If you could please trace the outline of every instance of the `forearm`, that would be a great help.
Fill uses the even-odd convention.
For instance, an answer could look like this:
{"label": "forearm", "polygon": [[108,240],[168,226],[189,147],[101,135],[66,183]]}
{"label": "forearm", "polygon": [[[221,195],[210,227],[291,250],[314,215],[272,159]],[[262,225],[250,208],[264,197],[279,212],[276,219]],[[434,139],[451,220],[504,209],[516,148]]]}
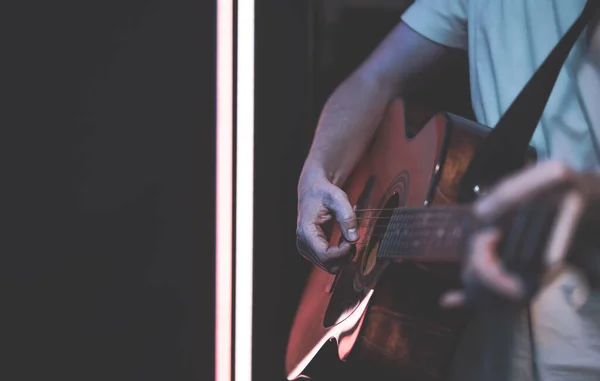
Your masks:
{"label": "forearm", "polygon": [[356,164],[365,151],[377,129],[387,106],[392,99],[398,92],[398,87],[378,80],[355,74],[340,85],[328,100],[321,115],[311,149],[304,166],[301,178],[300,186],[302,186],[303,180],[315,176],[323,176],[336,185],[341,186],[347,179]]}
{"label": "forearm", "polygon": [[424,81],[430,80],[431,74],[443,68],[447,61],[449,49],[426,39],[401,22],[382,42],[362,65],[345,81],[336,90],[328,100],[321,115],[313,142],[300,179],[299,192],[314,179],[320,180],[324,178],[338,186],[343,185],[370,143],[389,103],[395,96],[403,96]]}

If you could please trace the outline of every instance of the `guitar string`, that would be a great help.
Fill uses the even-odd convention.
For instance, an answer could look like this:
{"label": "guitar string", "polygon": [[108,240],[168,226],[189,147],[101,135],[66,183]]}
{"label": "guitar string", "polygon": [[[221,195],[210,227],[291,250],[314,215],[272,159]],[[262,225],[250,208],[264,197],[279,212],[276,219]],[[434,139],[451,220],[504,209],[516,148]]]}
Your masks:
{"label": "guitar string", "polygon": [[360,223],[356,226],[357,228],[380,227],[384,227],[392,225],[397,226],[400,224],[417,224],[429,226],[433,228],[436,227],[442,227],[446,225],[456,224],[460,224],[465,220],[447,219],[439,219],[434,221],[433,219],[428,219],[427,221],[423,221],[416,219],[411,220],[405,219],[401,221],[395,222],[390,218],[375,221],[371,220],[359,220],[364,223]]}
{"label": "guitar string", "polygon": [[389,216],[382,216],[366,217],[360,216],[362,217],[356,217],[356,220],[369,220],[378,219],[387,220],[396,217],[401,218],[405,218],[407,217],[415,219],[416,218],[428,219],[437,218],[452,218],[456,219],[458,217],[467,217],[471,214],[466,214],[460,215],[447,213],[443,214],[430,214],[416,215],[404,214]]}
{"label": "guitar string", "polygon": [[[416,237],[416,233],[425,232],[430,233],[423,236],[434,236],[441,229],[455,226],[460,223],[455,219],[468,210],[459,206],[457,207],[426,208],[420,207],[369,209],[358,209],[354,212],[372,211],[376,212],[383,211],[394,211],[402,213],[400,216],[400,225],[393,226],[393,222],[389,223],[391,219],[399,216],[370,216],[356,217],[357,221],[374,220],[388,221],[388,224],[362,225],[358,224],[358,228],[370,228],[375,230],[385,228],[386,232],[368,235],[369,242],[365,241],[358,241],[351,244],[356,245],[367,245],[370,241],[383,238],[386,233],[388,228],[397,229],[402,229],[409,239]],[[415,226],[419,221],[423,221],[426,220],[427,226]],[[424,214],[416,214],[420,212]]]}
{"label": "guitar string", "polygon": [[[432,232],[433,233],[439,234],[439,230],[442,229],[442,230],[446,230],[446,228],[452,228],[453,226],[449,224],[447,225],[442,225],[423,227],[424,231],[428,230]],[[404,231],[415,228],[417,227],[401,226],[395,226],[389,229],[392,230],[401,229]],[[374,225],[373,228],[376,229],[380,229],[387,228],[391,225],[385,225],[381,224],[383,225]],[[371,227],[369,226],[359,226],[359,228],[364,227]]]}
{"label": "guitar string", "polygon": [[390,230],[394,230],[398,229],[407,230],[420,229],[424,231],[434,231],[438,233],[440,229],[453,228],[451,227],[459,228],[461,227],[459,223],[452,221],[453,222],[448,221],[447,223],[439,223],[423,225],[414,223],[407,223],[404,221],[400,224],[392,222],[388,224],[364,225],[359,225],[358,228],[369,228],[378,229],[389,228]]}
{"label": "guitar string", "polygon": [[[433,220],[433,218],[429,218],[426,224],[419,224],[420,220],[415,218],[416,219],[406,219],[396,222],[389,221],[388,223],[380,224],[373,224],[357,225],[358,228],[386,229],[386,233],[391,228],[392,230],[401,229],[409,233],[413,233],[416,231],[428,231],[437,234],[440,229],[455,228],[460,228],[460,226],[463,221],[458,221],[454,219],[443,219]],[[386,234],[384,231],[383,234],[374,234],[370,237],[382,237]]]}
{"label": "guitar string", "polygon": [[[436,236],[437,232],[433,233],[423,229],[414,228],[407,233],[405,237],[395,237],[389,239],[408,239],[406,240],[415,239],[433,238],[444,239],[460,239],[462,236],[462,234],[458,235],[448,235]],[[374,240],[379,239],[385,237],[385,233],[383,234],[376,234],[370,235],[363,237],[363,241],[359,241],[353,242],[350,244],[364,243],[368,240],[370,242]],[[425,233],[420,235],[414,233]]]}
{"label": "guitar string", "polygon": [[[398,237],[396,236],[390,239],[395,242],[407,242],[415,238],[420,239],[433,238],[438,238],[436,245],[439,246],[442,241],[446,246],[450,243],[454,244],[459,243],[465,237],[462,233],[457,236],[455,235],[448,235],[436,236],[433,230],[436,229],[424,226],[408,226],[403,228],[405,232],[406,237]],[[369,244],[373,241],[385,237],[386,232],[382,234],[365,235],[362,240],[352,243],[354,245],[361,247]],[[432,239],[426,240],[423,246],[427,247],[431,245],[431,242],[436,242],[436,239]],[[417,234],[424,232],[426,233],[422,235]],[[406,245],[410,245],[409,243],[405,243]]]}
{"label": "guitar string", "polygon": [[426,221],[421,221],[416,219],[412,220],[392,221],[390,217],[390,219],[383,219],[380,221],[374,221],[370,220],[365,222],[365,220],[360,220],[358,225],[355,226],[358,228],[381,227],[394,226],[398,226],[401,224],[407,225],[412,224],[418,224],[433,228],[438,227],[443,227],[449,225],[459,225],[466,220],[444,219],[439,219],[434,222],[432,218]]}
{"label": "guitar string", "polygon": [[[433,219],[431,218],[426,221],[421,221],[417,219],[410,220],[406,219],[399,221],[401,223],[417,223],[422,222],[429,226],[436,224],[443,223],[460,223],[464,220],[458,220],[446,218],[441,218],[436,221],[432,221]],[[362,228],[373,226],[388,226],[391,224],[398,225],[398,222],[392,222],[392,218],[381,219],[381,223],[373,224],[368,222],[373,220],[361,220],[358,222],[363,222],[368,221],[363,224],[358,223],[357,227]],[[380,222],[378,220],[374,222]]]}
{"label": "guitar string", "polygon": [[[436,238],[440,239],[450,237],[455,237],[457,236],[448,235],[442,236],[438,236],[437,237],[435,233],[426,232],[425,234],[419,235],[413,234],[415,233],[414,231],[403,237],[395,237],[392,239],[397,239],[397,238],[409,240],[410,239],[422,239],[430,237],[431,238]],[[385,234],[378,234],[374,235],[369,235],[368,238],[371,242],[374,239],[379,239],[385,237]],[[355,241],[357,242],[349,242],[351,243],[355,243],[360,241]],[[368,237],[364,237],[365,241]]]}
{"label": "guitar string", "polygon": [[364,216],[357,216],[357,218],[366,218],[371,219],[380,217],[385,218],[396,216],[401,216],[416,217],[423,216],[421,217],[430,216],[454,216],[471,215],[471,213],[465,212],[453,212],[445,211],[433,212],[429,212],[411,213],[404,210],[398,210],[391,216],[378,216],[375,214],[371,214]]}
{"label": "guitar string", "polygon": [[359,213],[368,212],[369,216],[377,214],[376,212],[389,212],[402,213],[408,215],[414,215],[429,214],[433,215],[444,214],[458,214],[471,213],[471,208],[464,208],[460,207],[454,208],[432,208],[414,207],[416,208],[408,207],[403,207],[401,208],[393,208],[371,209],[354,210],[355,213]]}
{"label": "guitar string", "polygon": [[354,209],[355,212],[366,212],[375,211],[373,212],[382,211],[401,211],[431,213],[441,212],[452,213],[470,210],[472,207],[458,206],[449,206],[445,207],[441,206],[428,207],[420,206],[405,206],[407,207],[385,208],[359,209]]}
{"label": "guitar string", "polygon": [[[428,221],[426,225],[418,224],[419,220],[416,216],[414,218],[408,219],[404,219],[398,222],[391,222],[386,224],[362,225],[357,226],[360,228],[370,228],[376,231],[378,229],[385,229],[385,231],[366,235],[363,238],[370,241],[383,238],[387,234],[389,230],[401,230],[406,239],[423,238],[428,237],[441,239],[450,237],[453,238],[457,238],[456,236],[445,234],[441,236],[438,235],[440,229],[447,231],[454,227],[455,228],[459,228],[460,233],[465,230],[460,228],[459,222],[454,219],[444,219],[440,225],[440,221]],[[366,244],[365,241],[357,241],[352,244]],[[401,238],[396,236],[394,239]]]}
{"label": "guitar string", "polygon": [[[410,240],[419,239],[432,238],[434,241],[436,237],[439,240],[460,240],[464,236],[462,231],[458,236],[454,235],[444,235],[440,236],[435,234],[438,232],[432,232],[425,228],[413,227],[415,228],[406,228],[407,232],[406,237],[395,237],[390,239]],[[365,245],[370,243],[375,240],[379,240],[384,238],[386,234],[385,233],[381,234],[375,234],[364,236],[362,241],[360,240],[355,242],[351,242],[352,245]],[[426,234],[419,235],[414,233],[424,233]]]}
{"label": "guitar string", "polygon": [[[361,243],[356,243],[353,245],[360,247],[368,246],[371,243],[369,242],[359,242]],[[426,244],[422,245],[425,246],[426,246]],[[417,248],[419,247],[414,247]]]}
{"label": "guitar string", "polygon": [[[405,240],[414,239],[423,239],[427,238],[438,239],[442,239],[450,237],[459,237],[459,235],[446,233],[442,233],[442,236],[437,230],[436,232],[424,230],[413,230],[406,232],[403,236],[387,237],[390,239],[407,239]],[[359,241],[361,238],[365,240],[368,238],[369,240],[380,239],[384,238],[386,236],[386,233],[367,235],[364,237],[359,237]],[[360,241],[350,242],[351,243],[355,243]]]}

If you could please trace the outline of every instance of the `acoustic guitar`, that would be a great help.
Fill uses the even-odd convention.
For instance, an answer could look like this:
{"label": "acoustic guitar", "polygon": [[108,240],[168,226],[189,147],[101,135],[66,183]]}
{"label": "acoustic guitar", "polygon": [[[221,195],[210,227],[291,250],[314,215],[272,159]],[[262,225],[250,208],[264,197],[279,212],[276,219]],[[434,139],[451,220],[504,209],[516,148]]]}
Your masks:
{"label": "acoustic guitar", "polygon": [[[403,100],[394,100],[389,106],[372,144],[344,188],[355,210],[359,223],[360,240],[355,246],[354,258],[337,274],[332,275],[315,266],[309,277],[290,333],[286,356],[286,373],[289,380],[313,377],[308,370],[327,343],[337,344],[337,357],[341,360],[353,360],[391,372],[399,379],[440,380],[447,373],[463,328],[469,316],[467,311],[443,310],[438,305],[440,295],[446,290],[460,286],[459,265],[466,240],[484,223],[473,218],[468,204],[460,204],[460,181],[477,148],[492,129],[452,114],[437,113],[419,128],[420,118],[412,118]],[[543,265],[541,258],[563,258],[568,254],[583,214],[582,200],[561,194],[537,199],[520,207],[503,220],[504,238],[503,261],[525,274],[536,274]],[[337,244],[343,238],[336,224],[331,231],[331,242]],[[532,147],[528,152],[526,164],[536,162],[536,151]]]}

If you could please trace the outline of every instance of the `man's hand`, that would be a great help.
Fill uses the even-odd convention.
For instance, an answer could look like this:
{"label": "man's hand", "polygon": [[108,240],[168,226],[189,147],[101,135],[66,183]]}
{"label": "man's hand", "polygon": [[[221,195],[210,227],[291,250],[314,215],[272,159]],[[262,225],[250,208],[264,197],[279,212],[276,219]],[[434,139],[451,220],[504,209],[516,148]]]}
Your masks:
{"label": "man's hand", "polygon": [[[570,187],[580,192],[587,197],[600,195],[600,187],[599,176],[595,174],[580,174],[557,162],[544,162],[530,169],[525,170],[503,181],[487,195],[476,201],[473,208],[475,215],[485,221],[499,216],[519,203],[531,199],[544,192],[564,186]],[[476,234],[471,240],[462,275],[464,284],[475,289],[485,289],[510,301],[520,302],[528,297],[523,281],[518,275],[505,269],[498,257],[496,250],[501,235],[498,231],[491,229]],[[443,296],[441,302],[444,307],[460,307],[466,304],[479,303],[475,300],[468,300],[465,291],[451,291]]]}
{"label": "man's hand", "polygon": [[[307,181],[299,188],[299,201],[297,231],[297,243],[298,249],[303,256],[326,271],[333,273],[338,272],[341,264],[348,260],[352,243],[359,239],[356,217],[345,193],[339,188],[323,177],[318,177]],[[338,246],[330,246],[322,228],[323,224],[334,218],[339,223],[344,240]]]}

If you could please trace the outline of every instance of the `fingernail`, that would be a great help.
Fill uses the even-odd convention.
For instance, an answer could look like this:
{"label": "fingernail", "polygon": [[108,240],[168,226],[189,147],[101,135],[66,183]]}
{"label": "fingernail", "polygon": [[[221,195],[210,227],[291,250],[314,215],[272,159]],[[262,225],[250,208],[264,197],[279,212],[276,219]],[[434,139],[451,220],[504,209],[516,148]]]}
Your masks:
{"label": "fingernail", "polygon": [[357,239],[358,237],[357,231],[356,228],[350,228],[352,229],[348,229],[348,238],[353,241]]}
{"label": "fingernail", "polygon": [[446,293],[440,298],[440,303],[442,307],[449,308],[453,308],[461,306],[464,302],[464,294],[461,292],[455,291],[451,291]]}

